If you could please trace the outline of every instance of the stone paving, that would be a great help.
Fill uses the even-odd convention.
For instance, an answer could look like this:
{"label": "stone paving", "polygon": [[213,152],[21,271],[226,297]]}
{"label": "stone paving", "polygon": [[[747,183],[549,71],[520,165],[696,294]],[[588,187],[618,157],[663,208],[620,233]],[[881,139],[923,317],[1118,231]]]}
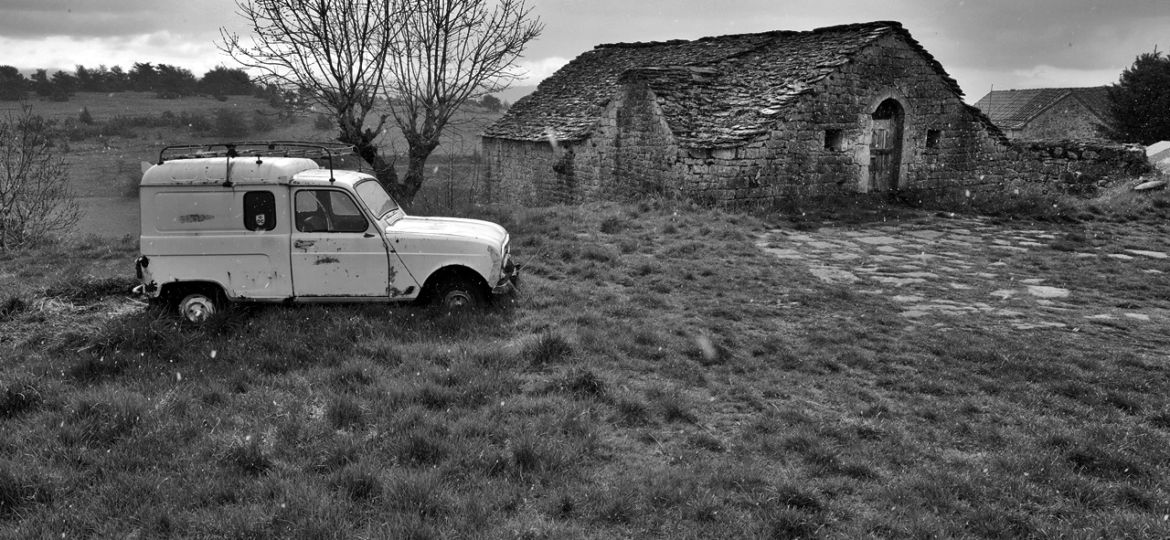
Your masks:
{"label": "stone paving", "polygon": [[1014,229],[979,218],[937,219],[886,225],[864,225],[854,228],[828,226],[812,231],[773,229],[759,236],[756,243],[763,251],[780,259],[804,264],[812,275],[826,283],[852,287],[859,293],[884,295],[899,306],[901,316],[913,324],[947,324],[946,319],[976,315],[992,317],[1019,330],[1054,328],[1077,329],[1089,321],[1106,322],[1113,325],[1150,324],[1165,327],[1170,319],[1170,311],[1164,302],[1140,307],[1101,301],[1086,301],[1087,291],[1070,290],[1051,284],[1031,266],[1020,262],[1015,256],[1034,253],[1044,257],[1104,257],[1132,262],[1135,272],[1164,284],[1170,277],[1170,254],[1162,251],[1122,249],[1074,253],[1055,251],[1050,246],[1058,237],[1051,231],[1036,229]]}

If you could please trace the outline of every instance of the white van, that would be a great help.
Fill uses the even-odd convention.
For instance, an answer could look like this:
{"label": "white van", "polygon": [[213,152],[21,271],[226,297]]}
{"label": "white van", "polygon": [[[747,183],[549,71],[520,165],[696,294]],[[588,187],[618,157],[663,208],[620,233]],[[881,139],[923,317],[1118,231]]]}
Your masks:
{"label": "white van", "polygon": [[[308,143],[237,143],[163,148],[158,163],[145,171],[140,186],[141,224],[140,251],[135,265],[140,284],[135,291],[173,305],[188,320],[200,323],[230,302],[399,302],[423,299],[452,309],[488,303],[492,295],[513,292],[518,280],[518,270],[510,258],[509,234],[500,225],[480,220],[407,216],[371,174],[332,168],[333,159],[351,150]],[[329,160],[325,168],[314,159]]]}

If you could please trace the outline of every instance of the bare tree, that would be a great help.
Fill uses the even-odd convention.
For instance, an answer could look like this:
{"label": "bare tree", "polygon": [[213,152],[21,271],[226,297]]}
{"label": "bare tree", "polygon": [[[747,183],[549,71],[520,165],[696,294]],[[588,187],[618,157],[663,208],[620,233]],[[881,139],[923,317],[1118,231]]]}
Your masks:
{"label": "bare tree", "polygon": [[237,0],[238,13],[250,25],[251,39],[246,42],[237,35],[222,28],[219,48],[246,68],[253,70],[262,82],[285,88],[305,91],[313,103],[326,108],[334,119],[339,131],[338,140],[354,146],[359,156],[370,165],[381,183],[394,193],[398,184],[392,156],[381,154],[375,142],[390,115],[374,111],[376,102],[384,86],[387,55],[398,31],[399,9],[393,0]]}
{"label": "bare tree", "polygon": [[0,121],[0,251],[26,246],[42,240],[51,235],[65,232],[75,225],[80,215],[79,205],[68,187],[68,173],[63,159],[53,154],[49,125],[43,118],[32,114],[31,109],[26,105],[18,115],[10,114]]}
{"label": "bare tree", "polygon": [[503,89],[522,75],[513,66],[527,44],[541,34],[543,27],[524,0],[403,0],[403,11],[395,24],[400,26],[396,39],[391,41],[391,53],[387,59],[386,94],[391,113],[409,145],[407,169],[398,196],[409,203],[422,185],[426,160],[439,144],[442,131],[458,108],[468,100]]}

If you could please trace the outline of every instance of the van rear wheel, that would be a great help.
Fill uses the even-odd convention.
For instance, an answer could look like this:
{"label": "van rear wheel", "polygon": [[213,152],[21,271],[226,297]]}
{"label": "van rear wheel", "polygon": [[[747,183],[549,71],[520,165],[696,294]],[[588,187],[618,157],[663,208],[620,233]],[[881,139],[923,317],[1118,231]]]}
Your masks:
{"label": "van rear wheel", "polygon": [[220,307],[215,298],[201,292],[186,295],[178,304],[178,312],[180,316],[189,322],[200,324],[206,321],[217,313]]}

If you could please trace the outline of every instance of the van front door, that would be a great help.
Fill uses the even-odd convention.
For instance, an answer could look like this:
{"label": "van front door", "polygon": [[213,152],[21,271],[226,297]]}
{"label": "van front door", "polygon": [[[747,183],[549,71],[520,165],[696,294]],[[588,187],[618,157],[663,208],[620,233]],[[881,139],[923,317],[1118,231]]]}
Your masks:
{"label": "van front door", "polygon": [[389,284],[389,253],[383,240],[347,192],[334,189],[298,189],[294,196],[295,223],[291,236],[291,260],[293,288],[295,297],[375,298],[386,297]]}

